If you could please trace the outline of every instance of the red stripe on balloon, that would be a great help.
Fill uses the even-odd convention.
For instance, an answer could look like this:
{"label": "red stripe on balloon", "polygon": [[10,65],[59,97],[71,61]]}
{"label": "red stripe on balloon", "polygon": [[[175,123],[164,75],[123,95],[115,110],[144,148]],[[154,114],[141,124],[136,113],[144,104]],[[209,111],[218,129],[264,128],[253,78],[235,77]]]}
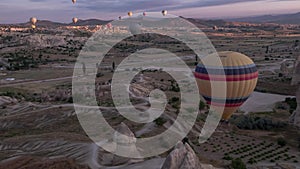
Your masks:
{"label": "red stripe on balloon", "polygon": [[240,106],[245,102],[232,104],[218,103],[212,102],[207,102],[207,104],[220,107],[238,107]]}

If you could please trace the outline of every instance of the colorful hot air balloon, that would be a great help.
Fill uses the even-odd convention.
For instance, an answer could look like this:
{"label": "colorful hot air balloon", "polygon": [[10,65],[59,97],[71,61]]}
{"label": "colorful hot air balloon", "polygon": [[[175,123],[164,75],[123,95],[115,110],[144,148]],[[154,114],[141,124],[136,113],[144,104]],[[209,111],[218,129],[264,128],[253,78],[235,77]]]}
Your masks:
{"label": "colorful hot air balloon", "polygon": [[[213,54],[206,57],[202,59],[203,63],[200,61],[196,68],[195,73],[194,72],[198,85],[199,91],[208,104],[219,107],[224,107],[224,109],[222,116],[222,120],[228,120],[235,111],[248,99],[250,95],[254,90],[256,86],[258,78],[258,72],[256,66],[250,58],[240,53],[228,51],[224,52],[219,52],[217,56],[217,54]],[[223,96],[212,96],[211,91],[211,83],[225,82],[226,81],[227,86],[226,97],[227,98],[223,98]],[[219,56],[223,66],[212,63],[209,65],[202,65],[205,63],[205,59],[217,59]]]}
{"label": "colorful hot air balloon", "polygon": [[75,25],[78,21],[78,18],[74,17],[72,20]]}
{"label": "colorful hot air balloon", "polygon": [[163,10],[162,13],[165,17],[166,16],[168,12],[166,11],[168,10]]}
{"label": "colorful hot air balloon", "polygon": [[30,21],[34,26],[37,22],[37,18],[33,17],[31,19],[30,17]]}
{"label": "colorful hot air balloon", "polygon": [[133,14],[134,13],[130,11],[129,13],[128,11],[128,15],[130,18]]}
{"label": "colorful hot air balloon", "polygon": [[76,0],[72,0],[72,3],[75,4],[76,2]]}

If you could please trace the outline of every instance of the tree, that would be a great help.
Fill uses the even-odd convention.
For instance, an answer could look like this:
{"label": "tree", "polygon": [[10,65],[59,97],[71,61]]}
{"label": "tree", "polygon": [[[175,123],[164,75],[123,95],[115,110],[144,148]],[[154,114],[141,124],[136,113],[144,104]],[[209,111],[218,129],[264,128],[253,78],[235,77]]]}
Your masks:
{"label": "tree", "polygon": [[277,144],[282,147],[284,147],[287,143],[285,139],[281,137],[282,138],[278,138],[277,140]]}
{"label": "tree", "polygon": [[266,46],[266,52],[264,53],[268,54],[269,52],[269,46]]}
{"label": "tree", "polygon": [[115,70],[115,62],[113,62],[112,65],[112,69]]}
{"label": "tree", "polygon": [[246,166],[243,161],[239,158],[232,160],[231,165],[232,168],[235,169],[247,169]]}
{"label": "tree", "polygon": [[202,101],[200,101],[199,105],[199,109],[202,110],[205,108],[206,104]]}

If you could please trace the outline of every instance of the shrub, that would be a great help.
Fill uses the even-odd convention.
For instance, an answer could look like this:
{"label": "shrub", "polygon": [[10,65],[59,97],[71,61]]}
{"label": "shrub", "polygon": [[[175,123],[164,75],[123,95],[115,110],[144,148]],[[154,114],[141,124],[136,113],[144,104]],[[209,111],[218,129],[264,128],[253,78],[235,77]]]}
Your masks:
{"label": "shrub", "polygon": [[156,125],[161,126],[166,122],[166,120],[160,117],[158,118],[154,121],[156,124]]}
{"label": "shrub", "polygon": [[199,105],[199,109],[202,110],[204,109],[206,105],[205,104],[204,102],[200,101]]}
{"label": "shrub", "polygon": [[282,147],[284,147],[287,143],[285,139],[283,138],[278,138],[277,140],[277,144]]}
{"label": "shrub", "polygon": [[232,160],[231,165],[232,168],[235,169],[246,169],[246,166],[243,161],[239,158]]}
{"label": "shrub", "polygon": [[222,158],[225,160],[230,161],[228,160],[233,160],[233,158],[231,156],[227,155],[226,155]]}

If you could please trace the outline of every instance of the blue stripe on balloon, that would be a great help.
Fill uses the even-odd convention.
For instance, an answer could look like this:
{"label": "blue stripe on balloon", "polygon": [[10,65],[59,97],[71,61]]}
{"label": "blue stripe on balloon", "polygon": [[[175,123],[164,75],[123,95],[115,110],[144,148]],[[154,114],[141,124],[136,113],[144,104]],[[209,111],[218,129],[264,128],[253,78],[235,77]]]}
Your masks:
{"label": "blue stripe on balloon", "polygon": [[247,68],[256,67],[256,65],[254,63],[245,65],[235,66],[218,66],[204,65],[200,63],[198,63],[197,66],[202,67],[204,67],[212,69],[224,69],[222,68],[226,69],[230,69],[243,68]]}
{"label": "blue stripe on balloon", "polygon": [[237,75],[248,74],[252,73],[257,72],[257,69],[255,65],[254,64],[242,66],[234,66],[236,67],[230,66],[219,67],[211,66],[206,66],[199,64],[198,65],[195,71],[198,73],[208,74],[219,75]]}

